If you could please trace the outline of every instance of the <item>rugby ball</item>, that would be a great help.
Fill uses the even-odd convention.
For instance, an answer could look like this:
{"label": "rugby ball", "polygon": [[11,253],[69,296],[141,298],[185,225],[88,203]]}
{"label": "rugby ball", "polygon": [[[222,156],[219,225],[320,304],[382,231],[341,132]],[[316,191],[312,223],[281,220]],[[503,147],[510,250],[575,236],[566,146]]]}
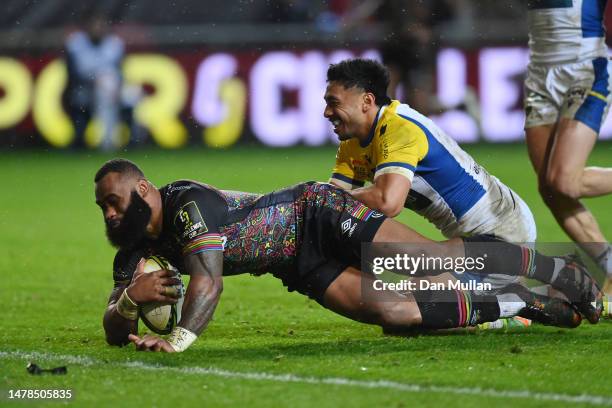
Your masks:
{"label": "rugby ball", "polygon": [[149,329],[158,334],[169,334],[171,331],[180,320],[182,307],[184,298],[184,288],[180,274],[177,269],[168,262],[165,258],[158,256],[151,256],[146,259],[144,269],[144,273],[149,273],[163,269],[174,271],[181,282],[176,287],[180,296],[177,303],[171,305],[154,302],[146,303],[139,306],[139,317]]}

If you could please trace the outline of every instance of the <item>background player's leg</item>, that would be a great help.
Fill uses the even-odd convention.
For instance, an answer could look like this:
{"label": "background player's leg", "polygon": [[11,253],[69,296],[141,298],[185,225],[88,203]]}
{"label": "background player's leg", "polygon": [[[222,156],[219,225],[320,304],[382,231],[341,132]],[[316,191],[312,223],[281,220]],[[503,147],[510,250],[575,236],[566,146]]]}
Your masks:
{"label": "background player's leg", "polygon": [[597,139],[597,133],[582,122],[573,119],[561,118],[551,150],[547,171],[547,183],[556,191],[573,198],[595,197],[612,193],[612,168],[585,168],[587,159],[591,152]]}
{"label": "background player's leg", "polygon": [[[607,241],[592,214],[574,195],[586,192],[590,194],[609,191],[610,186],[600,182],[609,176],[608,184],[612,185],[612,169],[583,169],[588,156],[594,144],[597,135],[594,131],[583,124],[574,120],[562,119],[556,136],[552,136],[555,130],[554,126],[541,126],[527,129],[526,135],[530,158],[537,173],[541,196],[564,231],[577,243],[590,243],[583,248],[593,259],[598,257],[608,249]],[[593,189],[593,183],[601,183],[599,187]],[[583,183],[588,185],[584,192],[581,187]],[[611,268],[605,268],[608,273],[612,273]]]}

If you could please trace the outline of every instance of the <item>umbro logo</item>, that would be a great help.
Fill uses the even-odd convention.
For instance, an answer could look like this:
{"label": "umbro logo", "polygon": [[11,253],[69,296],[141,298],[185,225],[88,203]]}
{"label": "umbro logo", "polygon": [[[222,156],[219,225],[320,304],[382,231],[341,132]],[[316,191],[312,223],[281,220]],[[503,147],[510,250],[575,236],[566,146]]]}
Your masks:
{"label": "umbro logo", "polygon": [[358,225],[358,222],[353,222],[352,219],[348,219],[341,223],[342,234],[348,234],[349,237],[351,237],[356,229]]}
{"label": "umbro logo", "polygon": [[346,233],[351,228],[352,224],[352,223],[351,219],[348,219],[341,223],[341,225],[342,233]]}
{"label": "umbro logo", "polygon": [[383,135],[386,131],[387,126],[386,124],[382,126],[380,130],[380,135]]}

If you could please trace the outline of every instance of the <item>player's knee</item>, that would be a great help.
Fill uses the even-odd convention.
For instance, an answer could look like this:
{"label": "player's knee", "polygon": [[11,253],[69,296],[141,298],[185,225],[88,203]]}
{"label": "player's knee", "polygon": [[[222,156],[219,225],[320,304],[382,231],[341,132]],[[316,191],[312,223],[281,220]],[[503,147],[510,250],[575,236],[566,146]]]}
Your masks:
{"label": "player's knee", "polygon": [[580,178],[566,171],[551,171],[546,178],[546,184],[551,192],[558,194],[575,199],[580,198]]}

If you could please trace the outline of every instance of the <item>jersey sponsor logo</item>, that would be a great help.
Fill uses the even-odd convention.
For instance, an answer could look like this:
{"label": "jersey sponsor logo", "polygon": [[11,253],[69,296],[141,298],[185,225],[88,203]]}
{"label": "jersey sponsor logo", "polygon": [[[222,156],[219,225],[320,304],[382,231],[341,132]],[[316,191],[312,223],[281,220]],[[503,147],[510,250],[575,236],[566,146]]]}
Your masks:
{"label": "jersey sponsor logo", "polygon": [[207,226],[196,203],[191,201],[181,207],[175,217],[174,224],[178,232],[183,239],[189,240],[199,235],[206,233],[208,230]]}

